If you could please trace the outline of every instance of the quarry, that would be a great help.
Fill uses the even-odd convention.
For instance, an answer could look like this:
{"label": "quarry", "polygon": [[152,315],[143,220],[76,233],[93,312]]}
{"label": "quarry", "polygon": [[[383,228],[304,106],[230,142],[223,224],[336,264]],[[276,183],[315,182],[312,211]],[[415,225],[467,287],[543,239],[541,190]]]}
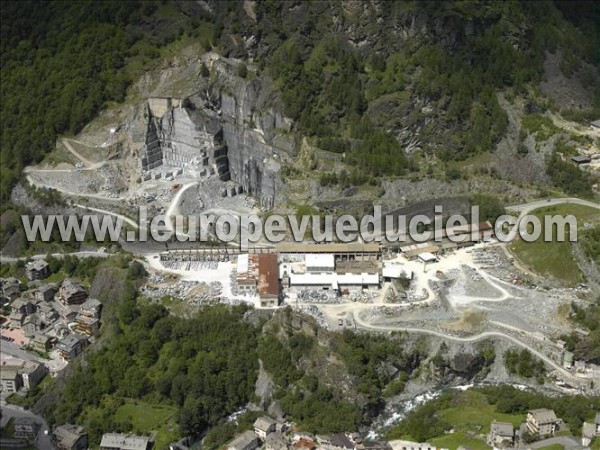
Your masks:
{"label": "quarry", "polygon": [[[412,242],[391,246],[376,243],[324,244],[283,242],[275,246],[263,240],[245,251],[234,245],[215,247],[193,244],[139,245],[135,252],[151,274],[141,293],[156,303],[166,298],[179,298],[177,309],[183,315],[206,303],[250,304],[258,309],[292,308],[313,316],[321,326],[333,330],[349,329],[375,333],[412,332],[459,342],[473,342],[493,338],[528,350],[546,363],[554,380],[577,389],[589,389],[590,381],[600,379],[600,367],[575,361],[572,354],[560,346],[560,335],[571,332],[571,324],[558,312],[591,296],[588,286],[564,287],[553,285],[523,269],[507,250],[507,245],[496,240],[489,224],[480,226],[478,238],[457,243]],[[135,220],[130,211],[139,206],[148,206],[150,214],[165,214],[169,217],[181,214],[264,214],[271,211],[294,213],[296,204],[290,199],[309,195],[316,205],[325,194],[323,188],[298,188],[298,180],[283,180],[286,168],[305,157],[307,146],[290,132],[291,122],[273,100],[268,83],[256,78],[243,79],[235,74],[238,61],[209,53],[185,65],[185,84],[176,75],[160,80],[154,89],[146,88],[140,101],[117,111],[106,111],[77,136],[61,138],[52,158],[24,170],[29,185],[59,191],[74,209],[120,216]],[[385,181],[384,201],[400,198],[399,206],[406,205],[410,191],[419,191],[419,183],[406,186]],[[546,202],[533,202],[508,211],[515,216],[547,206]],[[429,189],[440,197],[455,193],[431,179]],[[361,193],[349,193],[352,202],[366,202]],[[203,64],[216,76],[207,78],[199,74]],[[464,207],[451,200],[452,210],[458,212]],[[552,204],[559,205],[569,201],[561,198]],[[335,209],[335,204],[325,202],[322,206]],[[343,206],[345,198],[336,200]]]}

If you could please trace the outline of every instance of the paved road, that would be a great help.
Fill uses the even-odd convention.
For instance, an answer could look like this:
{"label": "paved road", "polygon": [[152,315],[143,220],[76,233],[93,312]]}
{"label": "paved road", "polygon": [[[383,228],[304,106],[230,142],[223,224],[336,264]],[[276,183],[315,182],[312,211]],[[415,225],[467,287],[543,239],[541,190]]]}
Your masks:
{"label": "paved road", "polygon": [[48,361],[42,359],[36,355],[27,352],[23,350],[17,345],[13,343],[7,342],[1,339],[0,344],[0,350],[1,352],[26,361],[32,361],[44,364]]}
{"label": "paved road", "polygon": [[563,376],[567,380],[577,383],[583,382],[581,378],[576,377],[569,372],[550,358],[541,352],[515,337],[498,331],[489,331],[480,333],[476,335],[465,337],[460,337],[437,331],[428,329],[420,328],[396,326],[379,326],[370,324],[365,322],[357,315],[353,314],[354,321],[358,327],[369,330],[378,331],[402,331],[412,333],[418,333],[431,335],[459,342],[475,342],[491,338],[500,338],[508,340],[517,345],[528,350],[534,355],[543,361]]}
{"label": "paved road", "polygon": [[[102,250],[96,251],[84,251],[68,253],[53,253],[52,256],[56,258],[63,258],[65,255],[76,256],[79,258],[94,257],[108,257],[112,255],[111,253],[108,253]],[[0,254],[0,263],[10,263],[20,261],[25,261],[31,259],[43,259],[47,258],[48,254],[39,254],[31,256],[15,257],[11,257]]]}
{"label": "paved road", "polygon": [[22,417],[34,419],[40,426],[40,430],[36,442],[36,446],[38,450],[53,450],[54,448],[51,442],[49,433],[47,434],[44,432],[49,430],[47,423],[42,417],[37,415],[30,411],[26,410],[14,405],[2,405],[2,426],[11,418],[20,418]]}
{"label": "paved road", "polygon": [[521,447],[526,448],[538,449],[557,444],[563,446],[566,450],[583,448],[580,441],[576,438],[572,436],[560,436],[556,437],[547,439],[524,445]]}
{"label": "paved road", "polygon": [[590,207],[600,209],[600,203],[577,198],[551,198],[551,199],[536,201],[524,204],[508,206],[506,210],[515,212],[519,212],[521,217],[535,210],[560,204],[576,204]]}
{"label": "paved road", "polygon": [[98,213],[115,217],[120,218],[125,222],[130,225],[135,229],[139,229],[138,223],[128,217],[121,214],[106,210],[92,207],[85,206],[80,204],[74,204],[73,206],[83,209]]}

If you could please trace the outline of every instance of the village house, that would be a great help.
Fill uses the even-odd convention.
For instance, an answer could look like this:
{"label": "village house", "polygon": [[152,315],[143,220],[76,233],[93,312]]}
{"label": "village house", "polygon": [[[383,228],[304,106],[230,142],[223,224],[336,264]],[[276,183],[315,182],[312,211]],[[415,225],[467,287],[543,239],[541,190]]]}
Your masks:
{"label": "village house", "polygon": [[429,443],[420,443],[409,441],[399,440],[395,440],[390,442],[390,444],[393,450],[436,450],[436,446]]}
{"label": "village house", "polygon": [[71,279],[68,278],[64,280],[59,289],[59,293],[58,298],[60,302],[64,305],[78,305],[83,304],[87,297],[87,293],[83,287],[78,283]]}
{"label": "village house", "polygon": [[537,409],[528,411],[526,425],[527,423],[527,428],[530,433],[537,434],[541,437],[554,435],[557,429],[559,421],[556,416],[553,410],[545,409]]}
{"label": "village house", "polygon": [[600,438],[600,413],[596,413],[595,419],[593,423],[588,422],[584,422],[582,429],[582,445],[585,447],[589,447],[593,439],[597,437]]}
{"label": "village house", "polygon": [[264,416],[257,419],[254,423],[254,430],[258,437],[264,440],[268,435],[276,430],[276,422],[270,418]]}
{"label": "village house", "polygon": [[11,277],[10,278],[2,279],[1,282],[2,290],[2,294],[8,299],[12,301],[17,298],[20,294],[21,290],[20,286],[20,282],[17,278]]}
{"label": "village house", "polygon": [[41,286],[35,291],[34,296],[36,300],[48,302],[53,300],[56,293],[56,285],[52,284],[46,284]]}
{"label": "village house", "polygon": [[21,378],[22,384],[24,388],[28,390],[32,388],[38,384],[48,373],[48,368],[44,364],[38,363],[31,361],[25,361],[22,367],[18,369],[18,373]]}
{"label": "village house", "polygon": [[87,338],[83,336],[76,334],[71,334],[60,340],[56,346],[57,350],[61,357],[67,361],[71,361],[81,353],[87,344]]}
{"label": "village house", "polygon": [[93,336],[98,332],[99,328],[99,320],[94,317],[90,317],[86,315],[79,314],[75,319],[75,324],[73,328],[75,331],[88,336]]}
{"label": "village house", "polygon": [[149,438],[144,436],[140,436],[132,434],[105,433],[102,437],[100,445],[100,450],[147,450],[149,443]]}
{"label": "village house", "polygon": [[384,441],[368,440],[359,443],[356,450],[392,450],[391,446],[388,442]]}
{"label": "village house", "polygon": [[87,434],[84,430],[84,428],[78,425],[68,424],[67,424],[56,427],[52,435],[52,442],[58,450],[84,450],[88,448],[88,439]]}
{"label": "village house", "polygon": [[39,333],[35,333],[30,341],[30,343],[35,350],[42,352],[48,352],[51,347],[51,341],[50,337],[38,332]]}
{"label": "village house", "polygon": [[[1,368],[3,377],[2,378],[3,392],[6,388],[6,392],[15,392],[22,388],[29,390],[40,382],[48,372],[48,370],[45,365],[31,361],[24,361],[16,359],[12,364],[4,364]],[[7,375],[5,385],[5,379],[4,375],[5,371]]]}
{"label": "village house", "polygon": [[24,319],[22,327],[23,333],[26,337],[30,338],[34,336],[34,334],[41,330],[43,327],[43,322],[41,318],[38,314],[34,313],[34,314],[28,316]]}
{"label": "village house", "polygon": [[79,313],[82,315],[93,318],[99,318],[101,311],[102,307],[102,303],[98,300],[93,298],[89,298],[81,305]]}
{"label": "village house", "polygon": [[32,314],[36,312],[36,307],[34,303],[27,299],[23,298],[17,298],[11,305],[11,313],[21,313],[27,316]]}
{"label": "village house", "polygon": [[493,421],[490,426],[490,431],[487,437],[487,443],[495,449],[500,449],[505,448],[512,447],[514,443],[514,435],[515,437],[514,426],[510,423]]}
{"label": "village house", "polygon": [[30,262],[26,264],[25,269],[27,278],[31,281],[36,280],[40,280],[46,278],[49,274],[49,266],[47,262],[43,259],[39,259]]}
{"label": "village house", "polygon": [[21,385],[21,378],[18,373],[18,369],[13,367],[7,366],[3,366],[0,372],[0,383],[2,388],[2,392],[11,393],[15,393],[20,389]]}
{"label": "village house", "polygon": [[234,438],[227,446],[227,450],[254,450],[258,448],[261,444],[259,439],[256,434],[252,431],[247,431]]}
{"label": "village house", "polygon": [[290,450],[291,446],[288,440],[279,432],[272,432],[266,436],[265,441],[265,450]]}
{"label": "village house", "polygon": [[33,419],[28,417],[16,417],[13,423],[14,429],[13,436],[16,438],[29,439],[33,439],[37,436],[39,428],[39,424]]}
{"label": "village house", "polygon": [[338,433],[331,436],[330,442],[328,448],[336,450],[355,450],[355,445],[346,435],[342,433]]}

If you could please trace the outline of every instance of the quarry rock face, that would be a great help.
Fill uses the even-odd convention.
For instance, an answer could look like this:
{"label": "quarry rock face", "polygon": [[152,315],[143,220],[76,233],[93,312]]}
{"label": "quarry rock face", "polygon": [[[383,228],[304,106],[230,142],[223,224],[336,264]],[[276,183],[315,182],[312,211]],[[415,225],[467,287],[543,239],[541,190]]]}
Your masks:
{"label": "quarry rock face", "polygon": [[186,175],[198,178],[216,175],[223,181],[232,180],[239,186],[239,190],[259,199],[262,207],[268,209],[274,207],[277,191],[284,187],[280,177],[282,155],[295,156],[297,144],[290,132],[292,122],[273,108],[268,85],[262,78],[249,80],[233,75],[231,67],[223,61],[216,61],[217,82],[197,94],[184,99],[164,98],[155,97],[148,100],[145,118],[147,122],[141,161],[141,171],[154,170],[162,164],[171,167],[181,167]]}

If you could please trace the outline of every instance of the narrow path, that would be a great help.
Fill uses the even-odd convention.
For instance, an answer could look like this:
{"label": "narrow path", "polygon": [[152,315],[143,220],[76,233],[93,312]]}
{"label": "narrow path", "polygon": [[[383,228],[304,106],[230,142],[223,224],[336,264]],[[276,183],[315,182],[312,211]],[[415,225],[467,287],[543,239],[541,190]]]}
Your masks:
{"label": "narrow path", "polygon": [[97,163],[92,162],[87,159],[74,149],[67,138],[63,138],[61,141],[65,146],[68,150],[70,152],[84,164],[85,166],[90,167],[96,165]]}
{"label": "narrow path", "polygon": [[78,204],[74,204],[73,206],[83,209],[95,212],[120,218],[125,222],[130,225],[137,230],[139,229],[139,225],[135,221],[128,217],[121,214],[110,211],[97,208],[90,207]]}
{"label": "narrow path", "polygon": [[581,383],[582,379],[577,378],[550,358],[528,344],[510,335],[496,331],[487,331],[472,336],[462,337],[452,335],[434,330],[430,330],[422,328],[395,326],[380,326],[369,324],[360,319],[359,315],[353,314],[354,322],[361,328],[369,330],[389,332],[390,331],[402,331],[412,333],[418,333],[431,335],[459,342],[475,342],[490,338],[500,338],[508,340],[517,345],[528,350],[534,355],[565,377],[565,378],[577,383]]}

